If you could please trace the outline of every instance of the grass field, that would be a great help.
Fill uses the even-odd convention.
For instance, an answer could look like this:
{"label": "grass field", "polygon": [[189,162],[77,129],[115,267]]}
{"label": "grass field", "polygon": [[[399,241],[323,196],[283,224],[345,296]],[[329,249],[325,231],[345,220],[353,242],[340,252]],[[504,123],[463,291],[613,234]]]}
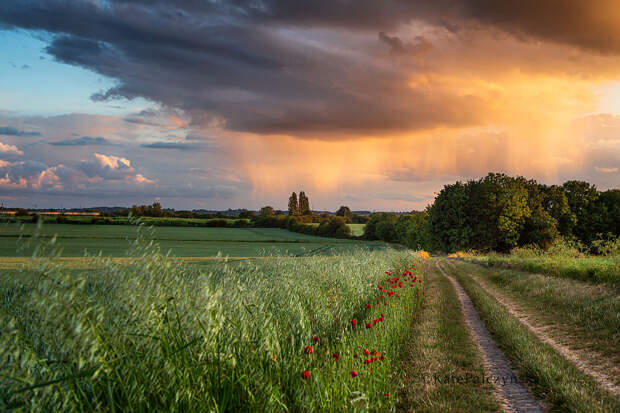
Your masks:
{"label": "grass field", "polygon": [[[183,257],[204,257],[221,255],[235,257],[243,257],[275,255],[280,256],[311,255],[327,255],[349,251],[362,247],[372,250],[386,248],[382,242],[368,242],[353,240],[343,240],[307,235],[274,228],[234,228],[174,227],[158,226],[149,230],[149,238],[158,243],[163,253],[170,251],[170,256]],[[48,237],[57,236],[57,243],[63,250],[63,257],[80,257],[87,253],[95,256],[101,251],[103,255],[117,257],[125,256],[132,243],[137,237],[136,226],[45,224],[41,227],[38,237]],[[32,255],[36,242],[27,242],[37,231],[37,224],[5,224],[0,227],[0,256],[10,257],[17,256],[27,257]]]}
{"label": "grass field", "polygon": [[[548,275],[525,272],[495,255],[474,257],[477,263],[456,259],[432,258],[426,261],[410,251],[396,251],[381,243],[318,237],[269,228],[140,227],[54,224],[0,227],[0,325],[0,397],[0,410],[43,411],[382,411],[497,411],[515,403],[496,384],[474,381],[456,382],[445,377],[478,378],[489,374],[488,357],[471,328],[471,315],[459,304],[465,292],[490,335],[534,400],[550,411],[593,412],[618,412],[619,343],[620,295],[617,283],[557,275],[565,263],[555,255],[535,257],[551,267]],[[587,268],[597,257],[588,257],[578,265]],[[84,250],[103,255],[83,257]],[[21,244],[26,246],[17,256],[14,250]],[[599,258],[614,263],[614,257]]]}
{"label": "grass field", "polygon": [[[0,407],[33,410],[166,411],[388,411],[394,408],[400,383],[398,368],[400,350],[409,333],[410,320],[419,309],[422,285],[410,278],[423,278],[411,254],[391,250],[350,252],[336,257],[274,258],[256,261],[220,262],[206,270],[161,256],[151,244],[139,242],[133,246],[132,259],[118,263],[108,258],[95,258],[90,270],[67,270],[55,261],[37,260],[30,269],[4,271],[0,283],[0,322],[4,327],[0,332],[0,370]],[[386,274],[387,269],[395,272],[405,284],[401,287]],[[396,294],[383,292],[377,288],[396,289]]]}

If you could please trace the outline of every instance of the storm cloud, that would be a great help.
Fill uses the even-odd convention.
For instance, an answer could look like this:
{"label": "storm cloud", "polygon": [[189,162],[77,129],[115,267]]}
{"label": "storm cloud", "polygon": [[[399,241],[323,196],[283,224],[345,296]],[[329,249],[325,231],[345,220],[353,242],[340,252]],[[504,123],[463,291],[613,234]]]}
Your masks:
{"label": "storm cloud", "polygon": [[[371,134],[477,125],[483,121],[480,114],[488,110],[487,104],[471,95],[436,92],[431,95],[425,89],[410,85],[408,73],[418,69],[419,62],[406,63],[407,67],[386,64],[376,59],[385,48],[394,53],[422,56],[432,48],[432,43],[423,36],[404,37],[393,34],[405,25],[424,24],[466,38],[468,29],[483,27],[517,36],[525,41],[554,42],[597,53],[620,54],[620,29],[617,24],[618,10],[611,0],[598,1],[595,14],[584,1],[534,0],[497,2],[488,0],[439,0],[434,2],[395,0],[377,2],[372,0],[338,1],[239,0],[230,2],[116,0],[83,2],[59,0],[7,0],[0,4],[0,23],[6,27],[45,31],[52,34],[47,52],[58,61],[88,69],[117,80],[117,86],[93,95],[94,100],[143,97],[167,107],[182,110],[195,126],[222,125],[229,130],[266,134],[311,134],[315,137],[332,134]],[[133,117],[126,120],[132,123],[148,119]]]}

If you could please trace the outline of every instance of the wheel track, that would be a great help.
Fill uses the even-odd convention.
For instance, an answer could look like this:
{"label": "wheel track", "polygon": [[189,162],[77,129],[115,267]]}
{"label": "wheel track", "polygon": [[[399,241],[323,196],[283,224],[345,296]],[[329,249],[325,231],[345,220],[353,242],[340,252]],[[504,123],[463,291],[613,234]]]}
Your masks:
{"label": "wheel track", "polygon": [[483,324],[468,295],[455,278],[447,274],[437,261],[436,267],[452,284],[459,299],[465,320],[476,343],[480,350],[487,370],[492,378],[507,378],[505,385],[501,381],[497,383],[492,380],[497,396],[501,400],[506,411],[515,413],[530,412],[543,412],[542,407],[526,387],[517,380],[510,379],[518,377],[510,367],[510,364],[496,344]]}
{"label": "wheel track", "polygon": [[606,359],[602,356],[597,354],[591,354],[588,358],[583,352],[574,350],[560,343],[549,335],[545,330],[545,328],[531,324],[528,320],[533,318],[532,315],[518,310],[518,306],[510,299],[489,286],[483,280],[478,277],[474,277],[470,274],[465,274],[486,292],[506,308],[511,315],[516,318],[532,333],[541,341],[549,345],[582,372],[592,377],[600,386],[614,394],[615,397],[620,399],[620,388],[614,382],[610,376],[600,370],[610,369],[616,373],[619,369],[608,366],[594,363],[593,361]]}

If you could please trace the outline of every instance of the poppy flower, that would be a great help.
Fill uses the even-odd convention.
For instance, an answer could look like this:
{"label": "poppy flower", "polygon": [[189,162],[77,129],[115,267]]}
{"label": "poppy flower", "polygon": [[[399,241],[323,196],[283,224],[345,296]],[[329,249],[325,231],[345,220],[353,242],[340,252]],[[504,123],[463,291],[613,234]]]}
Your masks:
{"label": "poppy flower", "polygon": [[371,363],[371,360],[367,358],[367,359],[364,360],[364,363],[368,365]]}
{"label": "poppy flower", "polygon": [[[384,317],[382,315],[378,320],[381,322],[383,322],[384,321]],[[406,310],[406,307],[405,308]]]}
{"label": "poppy flower", "polygon": [[338,361],[339,359],[339,353],[333,353],[333,355],[332,355],[335,359],[335,361]]}
{"label": "poppy flower", "polygon": [[354,358],[358,358],[359,357],[357,353],[356,352],[353,356]]}
{"label": "poppy flower", "polygon": [[364,354],[367,356],[371,355],[370,354],[370,352],[366,349],[364,349]]}
{"label": "poppy flower", "polygon": [[319,338],[318,336],[314,336],[313,339],[313,343],[315,343],[315,344],[319,342]]}
{"label": "poppy flower", "polygon": [[387,293],[389,297],[393,296],[394,294],[394,292],[392,291],[390,291]]}
{"label": "poppy flower", "polygon": [[373,320],[373,324],[377,324],[375,323],[379,322],[379,319],[377,318]]}
{"label": "poppy flower", "polygon": [[385,359],[385,356],[382,355],[378,358],[382,361]]}
{"label": "poppy flower", "polygon": [[311,348],[313,347],[309,345],[307,346],[306,346],[304,350],[305,354],[313,354],[314,352],[313,348]]}
{"label": "poppy flower", "polygon": [[420,293],[419,289],[416,293],[418,296]]}
{"label": "poppy flower", "polygon": [[371,328],[371,323],[366,323],[365,326],[368,330],[369,329]]}
{"label": "poppy flower", "polygon": [[305,369],[302,373],[302,379],[306,380],[310,378],[311,374],[311,372],[306,370]]}
{"label": "poppy flower", "polygon": [[350,373],[352,378],[354,378],[358,376],[358,373],[356,371],[352,370]]}
{"label": "poppy flower", "polygon": [[356,325],[356,320],[353,319],[350,321],[353,327],[357,326]]}
{"label": "poppy flower", "polygon": [[368,304],[366,304],[365,308],[368,309],[372,309],[372,305]]}
{"label": "poppy flower", "polygon": [[389,399],[390,398],[390,394],[389,392],[385,392],[384,395],[386,399]]}

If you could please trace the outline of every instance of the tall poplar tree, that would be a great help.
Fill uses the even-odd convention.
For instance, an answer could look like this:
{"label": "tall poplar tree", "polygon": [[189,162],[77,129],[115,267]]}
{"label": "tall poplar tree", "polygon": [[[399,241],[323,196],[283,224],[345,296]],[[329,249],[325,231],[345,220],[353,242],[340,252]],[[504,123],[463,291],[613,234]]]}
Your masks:
{"label": "tall poplar tree", "polygon": [[297,195],[294,191],[289,198],[288,209],[289,215],[291,216],[295,215],[299,215],[299,206],[298,202]]}
{"label": "tall poplar tree", "polygon": [[300,191],[299,196],[299,213],[303,215],[309,214],[310,212],[309,202],[308,198],[303,191]]}

